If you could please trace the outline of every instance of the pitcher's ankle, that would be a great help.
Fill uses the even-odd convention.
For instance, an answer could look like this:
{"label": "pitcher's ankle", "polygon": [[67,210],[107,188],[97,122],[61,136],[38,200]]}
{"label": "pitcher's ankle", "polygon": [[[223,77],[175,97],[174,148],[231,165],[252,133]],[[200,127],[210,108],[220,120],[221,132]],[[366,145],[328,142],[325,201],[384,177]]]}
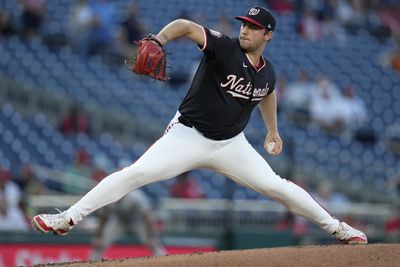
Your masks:
{"label": "pitcher's ankle", "polygon": [[66,217],[68,219],[68,223],[71,227],[72,226],[76,225],[76,221],[75,223],[73,219],[72,218],[72,217],[68,211],[68,210],[65,211]]}

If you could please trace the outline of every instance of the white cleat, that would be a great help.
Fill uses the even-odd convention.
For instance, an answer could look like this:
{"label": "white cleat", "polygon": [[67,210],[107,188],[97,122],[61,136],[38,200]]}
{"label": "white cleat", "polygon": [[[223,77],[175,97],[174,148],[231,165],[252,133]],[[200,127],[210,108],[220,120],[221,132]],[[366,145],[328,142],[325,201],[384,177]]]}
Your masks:
{"label": "white cleat", "polygon": [[60,212],[62,213],[54,214],[40,214],[33,217],[32,221],[31,221],[33,226],[39,231],[43,233],[53,232],[54,234],[59,235],[67,235],[69,231],[73,228],[73,224],[74,225],[66,212]]}
{"label": "white cleat", "polygon": [[340,222],[338,229],[333,233],[332,234],[337,240],[344,244],[367,244],[368,242],[366,235],[362,232],[358,230],[353,228],[346,223],[344,222]]}

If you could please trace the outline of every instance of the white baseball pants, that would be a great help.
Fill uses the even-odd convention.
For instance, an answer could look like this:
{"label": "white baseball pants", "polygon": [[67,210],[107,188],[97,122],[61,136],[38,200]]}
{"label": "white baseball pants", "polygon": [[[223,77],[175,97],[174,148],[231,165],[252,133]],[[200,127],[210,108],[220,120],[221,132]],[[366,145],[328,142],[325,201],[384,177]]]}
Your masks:
{"label": "white baseball pants", "polygon": [[333,217],[322,207],[303,189],[290,181],[283,179],[274,172],[269,165],[248,142],[243,132],[228,140],[217,141],[206,138],[199,132],[178,122],[179,112],[170,122],[164,136],[157,141],[133,164],[106,177],[79,201],[71,207],[67,211],[74,223],[78,223],[92,212],[108,204],[115,202],[130,191],[150,183],[161,181],[178,175],[184,172],[197,168],[206,168],[214,170],[247,187],[251,188],[264,195],[270,197],[286,206],[292,213],[302,216],[324,229],[329,233],[333,233],[338,227],[339,221]]}

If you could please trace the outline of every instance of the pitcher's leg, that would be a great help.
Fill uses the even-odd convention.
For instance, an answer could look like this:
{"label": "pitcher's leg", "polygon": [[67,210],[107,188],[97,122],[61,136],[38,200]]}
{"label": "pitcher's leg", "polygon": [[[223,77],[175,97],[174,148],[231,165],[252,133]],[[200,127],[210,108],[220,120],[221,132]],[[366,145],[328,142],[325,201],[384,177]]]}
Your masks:
{"label": "pitcher's leg", "polygon": [[151,146],[134,164],[110,175],[105,178],[74,205],[67,210],[67,212],[75,224],[82,220],[88,215],[95,210],[118,200],[127,193],[143,185],[173,177],[192,168],[196,167],[196,163],[200,161],[206,153],[206,148],[200,144],[192,145],[198,141],[195,136],[187,135],[188,128],[181,125],[176,125],[177,131],[168,133]]}
{"label": "pitcher's leg", "polygon": [[215,158],[219,166],[219,171],[235,181],[239,183],[255,190],[262,194],[270,197],[286,206],[294,214],[302,216],[326,230],[327,232],[332,233],[338,229],[339,221],[331,216],[328,212],[313,199],[310,194],[300,187],[290,181],[283,179],[274,172],[268,164],[248,142],[243,136],[220,151]]}

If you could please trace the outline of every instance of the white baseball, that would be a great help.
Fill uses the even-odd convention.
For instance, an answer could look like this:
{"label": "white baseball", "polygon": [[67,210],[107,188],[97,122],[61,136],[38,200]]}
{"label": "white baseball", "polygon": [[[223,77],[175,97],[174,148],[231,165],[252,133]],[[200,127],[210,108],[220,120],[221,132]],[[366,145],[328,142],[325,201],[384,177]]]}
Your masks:
{"label": "white baseball", "polygon": [[276,143],[273,141],[274,142],[269,142],[267,146],[267,152],[271,154],[273,149],[274,149]]}

